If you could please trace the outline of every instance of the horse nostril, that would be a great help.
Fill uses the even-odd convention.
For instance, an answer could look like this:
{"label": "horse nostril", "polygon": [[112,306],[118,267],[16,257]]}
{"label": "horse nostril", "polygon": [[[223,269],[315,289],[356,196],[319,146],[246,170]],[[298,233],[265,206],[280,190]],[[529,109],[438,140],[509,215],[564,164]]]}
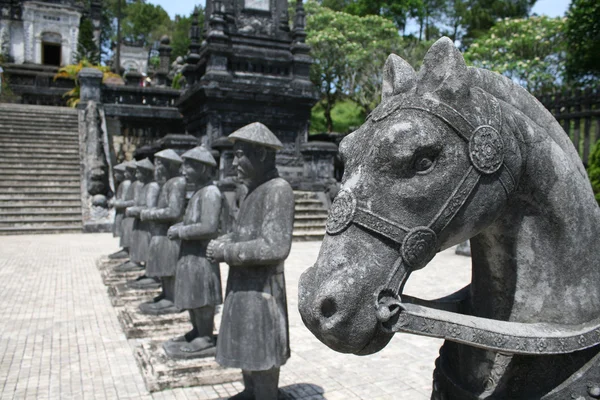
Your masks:
{"label": "horse nostril", "polygon": [[323,317],[328,318],[332,317],[337,311],[337,306],[335,301],[331,298],[327,298],[322,301],[321,306],[321,313]]}

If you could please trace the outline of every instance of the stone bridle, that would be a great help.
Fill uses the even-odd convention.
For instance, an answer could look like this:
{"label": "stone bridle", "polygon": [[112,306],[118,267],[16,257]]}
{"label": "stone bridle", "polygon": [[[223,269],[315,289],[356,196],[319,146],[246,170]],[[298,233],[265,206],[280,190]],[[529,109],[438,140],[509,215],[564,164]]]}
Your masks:
{"label": "stone bridle", "polygon": [[[384,330],[391,332],[405,332],[440,338],[481,348],[509,354],[541,355],[546,354],[565,354],[592,347],[600,343],[600,318],[577,325],[566,325],[547,323],[522,323],[494,320],[437,309],[447,307],[444,303],[428,302],[406,296],[403,303],[400,297],[402,287],[410,272],[422,268],[431,261],[439,249],[438,237],[460,211],[483,176],[494,176],[502,186],[508,198],[518,185],[505,160],[505,148],[500,128],[485,124],[481,125],[471,123],[464,115],[445,103],[427,98],[417,98],[394,106],[384,105],[370,116],[375,123],[400,110],[413,110],[429,114],[441,120],[468,144],[470,165],[458,185],[436,215],[426,226],[407,227],[371,209],[364,200],[357,198],[351,188],[344,188],[333,201],[326,227],[327,233],[332,236],[339,234],[353,224],[391,240],[399,245],[399,256],[385,285],[375,293],[377,317]],[[479,98],[484,98],[496,116],[500,117],[501,110],[498,100],[477,88],[481,92]],[[430,307],[414,303],[427,303]]]}

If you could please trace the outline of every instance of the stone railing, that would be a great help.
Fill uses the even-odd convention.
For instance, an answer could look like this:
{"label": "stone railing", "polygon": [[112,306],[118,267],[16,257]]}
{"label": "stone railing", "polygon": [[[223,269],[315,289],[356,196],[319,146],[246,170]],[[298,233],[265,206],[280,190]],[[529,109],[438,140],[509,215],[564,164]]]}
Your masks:
{"label": "stone railing", "polygon": [[102,103],[109,104],[141,105],[146,106],[171,107],[175,107],[175,103],[182,93],[178,90],[165,88],[142,87],[130,86],[121,86],[103,85],[102,90]]}
{"label": "stone railing", "polygon": [[22,64],[4,64],[3,67],[5,76],[8,84],[15,97],[15,101],[24,104],[59,106],[66,106],[67,100],[64,94],[75,87],[74,81],[69,79],[53,79],[58,71],[58,67]]}

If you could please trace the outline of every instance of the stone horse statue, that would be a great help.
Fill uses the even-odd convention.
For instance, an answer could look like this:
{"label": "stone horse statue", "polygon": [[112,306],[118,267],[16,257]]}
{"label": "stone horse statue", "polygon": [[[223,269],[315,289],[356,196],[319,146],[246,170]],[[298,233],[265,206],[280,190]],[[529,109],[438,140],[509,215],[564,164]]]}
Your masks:
{"label": "stone horse statue", "polygon": [[[431,47],[418,74],[402,59],[392,54],[385,65],[382,104],[372,112],[363,126],[343,140],[339,148],[346,167],[342,188],[330,210],[326,234],[316,265],[307,270],[300,280],[299,307],[306,326],[323,342],[336,351],[361,355],[373,354],[385,347],[396,331],[446,339],[435,367],[432,399],[600,399],[600,213],[584,168],[572,143],[551,114],[525,90],[498,74],[466,66],[463,57],[448,38],[442,38]],[[472,283],[464,289],[445,298],[427,301],[401,294],[412,271],[425,267],[437,252],[469,239],[472,246]]]}

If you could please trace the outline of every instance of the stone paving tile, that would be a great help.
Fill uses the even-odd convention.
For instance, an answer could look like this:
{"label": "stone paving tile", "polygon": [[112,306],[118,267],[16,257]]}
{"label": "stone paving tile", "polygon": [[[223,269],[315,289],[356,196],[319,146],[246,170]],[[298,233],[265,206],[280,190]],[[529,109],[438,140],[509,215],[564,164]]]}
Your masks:
{"label": "stone paving tile", "polygon": [[[239,383],[170,390],[151,394],[147,391],[133,356],[132,347],[123,334],[95,264],[96,258],[117,250],[117,241],[107,234],[55,235],[5,236],[0,238],[0,385],[0,399],[191,399],[208,400],[225,398],[243,390],[243,385]],[[441,340],[409,335],[396,335],[384,350],[374,355],[363,357],[336,353],[322,344],[304,327],[297,310],[297,284],[301,273],[316,260],[320,244],[312,242],[294,244],[286,266],[286,275],[289,304],[292,357],[282,369],[280,384],[286,399],[316,400],[321,399],[396,399],[425,400],[429,398],[434,361],[437,355]],[[470,260],[457,255],[451,249],[442,253],[425,269],[414,274],[406,286],[406,293],[430,299],[458,290],[470,281]],[[227,268],[224,264],[222,270],[225,284]]]}

